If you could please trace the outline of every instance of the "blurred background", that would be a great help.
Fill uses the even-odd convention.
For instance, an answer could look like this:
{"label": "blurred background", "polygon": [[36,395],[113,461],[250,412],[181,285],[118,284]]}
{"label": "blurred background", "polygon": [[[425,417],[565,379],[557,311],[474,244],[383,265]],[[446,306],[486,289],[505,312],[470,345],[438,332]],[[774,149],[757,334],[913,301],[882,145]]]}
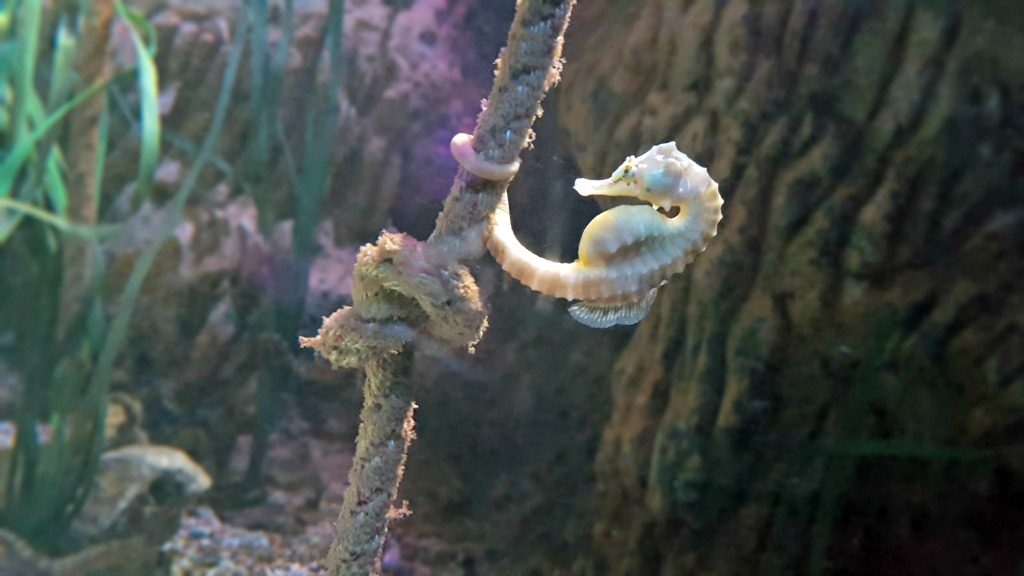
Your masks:
{"label": "blurred background", "polygon": [[[605,177],[627,156],[672,139],[719,181],[726,204],[718,236],[687,272],[669,282],[642,324],[597,332],[572,322],[564,307],[509,280],[488,257],[472,265],[490,312],[490,329],[474,354],[416,357],[417,433],[400,493],[414,514],[392,523],[383,566],[388,575],[642,576],[782,574],[1019,575],[1024,568],[1024,63],[1024,14],[1013,0],[958,1],[900,0],[580,0],[568,30],[562,83],[550,93],[510,195],[514,226],[526,245],[550,259],[571,261],[582,229],[602,207],[570,190],[574,177]],[[456,174],[448,139],[473,127],[515,9],[513,0],[0,0],[0,575],[320,574],[351,460],[362,394],[357,372],[336,372],[296,343],[349,298],[355,252],[386,227],[425,239]]]}

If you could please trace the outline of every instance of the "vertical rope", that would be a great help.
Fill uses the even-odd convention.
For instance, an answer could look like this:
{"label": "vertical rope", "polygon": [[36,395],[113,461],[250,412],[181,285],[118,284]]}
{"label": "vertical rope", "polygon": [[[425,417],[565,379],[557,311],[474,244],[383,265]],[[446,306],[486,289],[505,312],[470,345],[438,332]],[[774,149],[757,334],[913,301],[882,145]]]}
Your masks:
{"label": "vertical rope", "polygon": [[[368,576],[380,574],[382,552],[389,520],[404,513],[393,506],[404,469],[408,448],[413,438],[413,413],[410,340],[450,346],[471,346],[487,326],[475,281],[460,260],[482,256],[487,220],[509,183],[485,181],[460,170],[430,239],[423,244],[401,234],[383,233],[376,244],[362,247],[356,268],[353,307],[339,310],[326,319],[316,338],[301,339],[303,346],[311,347],[338,367],[360,367],[365,371],[364,400],[354,462],[338,519],[337,532],[328,557],[330,576]],[[512,163],[533,138],[531,126],[541,112],[541,101],[560,76],[563,36],[575,0],[519,0],[506,47],[502,50],[491,95],[474,132],[477,153],[495,163]]]}

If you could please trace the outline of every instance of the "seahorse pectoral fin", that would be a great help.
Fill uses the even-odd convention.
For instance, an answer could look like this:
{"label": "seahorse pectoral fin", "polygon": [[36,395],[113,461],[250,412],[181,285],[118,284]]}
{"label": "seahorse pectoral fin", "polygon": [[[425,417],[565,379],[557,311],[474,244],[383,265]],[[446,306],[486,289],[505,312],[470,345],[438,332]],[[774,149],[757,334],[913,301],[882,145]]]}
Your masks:
{"label": "seahorse pectoral fin", "polygon": [[579,301],[571,305],[568,310],[572,318],[580,323],[593,328],[606,328],[616,325],[629,325],[636,324],[647,315],[656,297],[658,288],[656,286],[637,300],[627,301],[620,301],[612,303],[599,301]]}

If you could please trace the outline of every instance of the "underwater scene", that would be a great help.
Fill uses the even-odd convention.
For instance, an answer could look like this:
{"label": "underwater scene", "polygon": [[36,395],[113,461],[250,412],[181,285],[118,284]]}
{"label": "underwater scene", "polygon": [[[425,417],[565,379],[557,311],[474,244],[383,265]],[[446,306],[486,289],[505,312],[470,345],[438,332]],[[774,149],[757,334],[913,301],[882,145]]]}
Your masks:
{"label": "underwater scene", "polygon": [[1017,0],[0,0],[0,576],[1024,576],[1024,3]]}

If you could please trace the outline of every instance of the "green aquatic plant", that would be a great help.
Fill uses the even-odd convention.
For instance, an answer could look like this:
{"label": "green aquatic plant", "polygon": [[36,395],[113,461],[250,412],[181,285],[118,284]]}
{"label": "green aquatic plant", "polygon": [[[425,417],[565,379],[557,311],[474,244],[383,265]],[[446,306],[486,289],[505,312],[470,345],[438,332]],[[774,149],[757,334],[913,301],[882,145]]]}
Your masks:
{"label": "green aquatic plant", "polygon": [[[124,343],[130,319],[138,300],[145,279],[156,260],[157,255],[165,242],[170,238],[174,230],[182,221],[186,204],[195,188],[201,173],[211,161],[214,150],[223,128],[243,52],[241,41],[244,37],[246,24],[243,19],[239,26],[235,42],[230,49],[228,63],[221,83],[210,126],[181,184],[170,201],[170,209],[158,226],[156,234],[151,243],[144,249],[135,263],[121,294],[118,311],[111,322],[110,328],[97,360],[97,366],[92,378],[92,385],[108,392],[114,363]],[[101,443],[103,430],[101,425],[96,431],[95,442]]]}
{"label": "green aquatic plant", "polygon": [[[105,93],[126,75],[136,74],[143,108],[156,104],[156,81],[151,50],[136,42],[137,69],[113,76],[105,60],[88,57],[106,52],[109,27],[115,15],[132,22],[131,35],[138,41],[140,20],[120,2],[96,1],[50,13],[56,23],[49,51],[40,40],[48,30],[41,2],[15,2],[2,6],[0,49],[5,56],[0,72],[4,122],[0,129],[5,151],[0,154],[0,243],[1,289],[6,292],[3,328],[13,335],[16,347],[10,362],[24,379],[17,415],[17,433],[0,479],[3,489],[0,524],[20,534],[42,549],[55,551],[87,492],[100,451],[107,389],[90,381],[97,353],[107,336],[97,287],[103,264],[94,258],[98,237],[113,231],[95,221],[109,135]],[[149,124],[143,155],[155,156],[159,139],[159,120]],[[152,173],[152,162],[140,164],[140,181]]]}
{"label": "green aquatic plant", "polygon": [[[42,4],[37,2],[13,2],[0,8],[0,21],[5,23],[0,29],[0,102],[0,133],[7,145],[0,159],[0,246],[7,240],[24,217],[37,218],[64,231],[74,230],[81,235],[89,235],[65,219],[69,203],[68,168],[64,152],[54,135],[67,122],[71,113],[90,101],[103,103],[98,120],[97,163],[89,168],[101,178],[107,143],[107,111],[101,95],[118,78],[102,72],[85,88],[68,98],[78,76],[72,65],[76,51],[80,49],[75,29],[87,26],[91,3],[84,2],[75,27],[70,22],[73,15],[62,15],[57,24],[46,100],[35,87],[40,49],[39,38],[43,27]],[[155,65],[155,32],[149,22],[117,0],[113,3],[97,0],[97,5],[109,5],[128,23],[134,46],[143,126],[138,182],[141,191],[145,191],[152,178],[159,149],[160,129],[158,110],[158,89]],[[96,189],[84,191],[97,204],[99,200]],[[99,186],[100,178],[92,183]]]}
{"label": "green aquatic plant", "polygon": [[[61,14],[55,31],[49,77],[38,73],[44,24],[41,2],[17,2],[3,7],[5,23],[0,48],[8,57],[0,74],[0,85],[8,98],[3,102],[8,120],[2,134],[6,151],[0,159],[0,244],[3,248],[3,290],[10,293],[4,317],[19,350],[10,361],[25,379],[17,414],[17,433],[0,480],[4,488],[0,522],[40,546],[54,549],[56,539],[68,525],[89,477],[84,473],[89,459],[96,458],[87,428],[98,420],[102,395],[82,384],[101,329],[93,305],[77,316],[62,310],[63,293],[72,291],[72,275],[63,270],[62,262],[71,242],[90,244],[96,240],[90,221],[74,222],[69,213],[76,199],[69,189],[71,178],[65,151],[88,138],[77,132],[62,140],[57,133],[68,129],[72,116],[98,104],[110,80],[97,74],[88,78],[72,66],[80,41],[106,44],[106,36],[83,38],[70,14]],[[48,91],[36,88],[40,75],[50,82]],[[72,97],[78,80],[91,83]],[[109,16],[98,12],[91,15],[110,23]]]}
{"label": "green aquatic plant", "polygon": [[[327,317],[316,338],[302,338],[303,346],[311,347],[337,367],[357,368],[365,371],[364,399],[355,455],[328,560],[329,574],[350,576],[380,574],[383,547],[390,519],[406,514],[406,508],[395,501],[414,427],[411,373],[413,343],[427,350],[471,348],[486,330],[487,322],[475,280],[463,262],[483,255],[487,222],[507,188],[510,178],[494,180],[460,169],[430,238],[421,242],[405,234],[383,232],[375,244],[364,246],[358,255],[353,282],[353,304]],[[532,137],[531,126],[540,113],[543,96],[558,81],[563,35],[575,0],[523,0],[518,2],[507,45],[500,55],[491,94],[472,134],[474,152],[486,161],[499,166],[513,165]]]}
{"label": "green aquatic plant", "polygon": [[[315,250],[315,230],[321,216],[321,204],[330,187],[334,169],[332,162],[336,147],[339,114],[338,99],[342,89],[344,66],[342,55],[345,0],[330,0],[325,25],[305,76],[297,82],[301,86],[287,106],[282,105],[288,58],[294,31],[294,1],[285,0],[281,7],[278,23],[280,35],[275,47],[270,45],[267,32],[271,21],[267,0],[247,0],[244,6],[249,25],[250,71],[251,86],[249,111],[252,134],[242,162],[239,180],[255,201],[261,230],[268,237],[273,234],[272,225],[289,217],[293,218],[292,255],[287,270],[274,275],[275,285],[261,296],[267,299],[263,307],[273,312],[263,316],[257,329],[283,344],[297,332],[303,313],[311,263]],[[292,372],[281,369],[281,363],[268,362],[261,365],[258,372],[258,411],[250,459],[244,481],[246,488],[258,488],[270,434],[277,420],[278,397]],[[294,115],[294,108],[304,111],[297,120],[302,129],[297,143],[291,142],[285,128]],[[282,201],[281,188],[291,190],[291,203]],[[326,78],[320,81],[318,71],[326,69]]]}
{"label": "green aquatic plant", "polygon": [[[69,4],[45,20],[40,2],[16,2],[0,7],[0,51],[12,57],[0,59],[0,108],[6,121],[0,127],[4,145],[0,157],[0,288],[5,295],[0,304],[0,334],[13,335],[14,347],[8,361],[24,380],[18,406],[16,439],[10,454],[1,463],[3,493],[0,497],[0,526],[21,535],[37,548],[52,553],[67,552],[64,534],[88,495],[104,444],[107,401],[115,361],[123,346],[143,283],[157,253],[182,218],[185,205],[203,168],[209,163],[224,120],[241,56],[241,45],[234,45],[210,128],[153,239],[137,259],[118,300],[116,314],[108,321],[100,288],[107,278],[97,243],[102,236],[119,233],[119,225],[100,223],[107,149],[110,144],[108,94],[133,77],[140,105],[138,116],[139,161],[134,186],[137,201],[145,198],[153,174],[162,138],[157,104],[158,84],[155,62],[155,33],[148,21],[118,0],[95,0]],[[127,23],[135,53],[135,68],[113,74],[106,58],[109,28],[116,17]],[[39,42],[49,20],[57,21],[53,51],[48,53]],[[37,66],[49,54],[51,74],[38,74]]]}
{"label": "green aquatic plant", "polygon": [[[241,178],[243,186],[251,193],[259,209],[261,230],[268,234],[272,224],[290,215],[295,221],[293,256],[300,261],[309,260],[313,251],[314,235],[322,200],[329,188],[333,172],[332,155],[337,142],[338,96],[342,90],[344,74],[343,46],[345,0],[331,0],[328,5],[325,29],[319,37],[319,44],[307,69],[307,76],[298,83],[303,87],[296,93],[304,113],[298,120],[303,129],[299,146],[290,142],[284,128],[288,116],[296,106],[291,101],[287,109],[282,105],[282,92],[287,82],[286,66],[294,30],[294,1],[284,1],[279,19],[280,39],[272,49],[267,36],[270,19],[266,0],[248,0],[245,4],[250,30],[250,124],[253,134],[245,153]],[[277,159],[282,159],[285,183],[293,192],[291,205],[281,204],[279,196],[280,183],[271,170]],[[317,76],[325,59],[326,79],[319,83]],[[294,149],[301,149],[301,156],[295,158]]]}

